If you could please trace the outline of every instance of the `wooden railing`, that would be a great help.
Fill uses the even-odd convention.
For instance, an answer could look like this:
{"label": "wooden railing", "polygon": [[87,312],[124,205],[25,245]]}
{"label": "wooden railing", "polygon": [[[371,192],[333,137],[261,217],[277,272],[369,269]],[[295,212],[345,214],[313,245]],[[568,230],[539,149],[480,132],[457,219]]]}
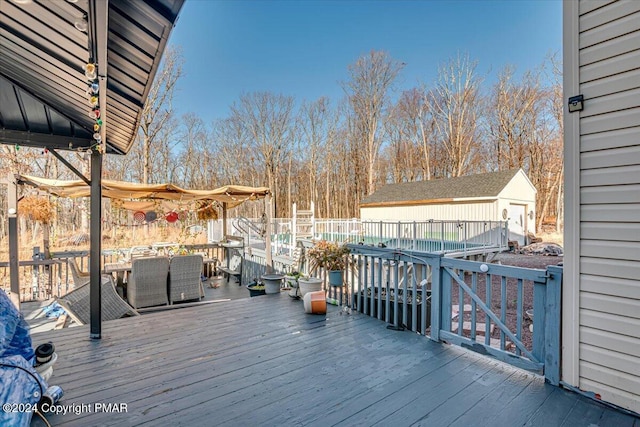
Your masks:
{"label": "wooden railing", "polygon": [[[74,285],[69,263],[69,259],[75,259],[81,270],[88,271],[89,267],[89,251],[83,250],[79,251],[60,251],[51,253],[51,259],[36,259],[19,261],[20,301],[44,300],[65,295],[68,291],[72,290]],[[223,246],[217,243],[197,244],[182,245],[187,251],[206,254],[206,258],[218,260],[217,264],[226,262],[226,254]],[[102,250],[101,265],[119,262],[125,257],[129,248],[114,248]],[[0,262],[0,288],[8,291],[10,287],[10,273],[9,262]]]}
{"label": "wooden railing", "polygon": [[351,297],[349,303],[351,308],[389,323],[400,329],[406,328],[436,340],[449,342],[496,358],[519,367],[543,373],[550,383],[557,385],[559,381],[560,327],[562,267],[551,266],[544,270],[505,266],[443,257],[439,255],[412,251],[404,251],[361,245],[349,245],[352,254],[348,280]]}

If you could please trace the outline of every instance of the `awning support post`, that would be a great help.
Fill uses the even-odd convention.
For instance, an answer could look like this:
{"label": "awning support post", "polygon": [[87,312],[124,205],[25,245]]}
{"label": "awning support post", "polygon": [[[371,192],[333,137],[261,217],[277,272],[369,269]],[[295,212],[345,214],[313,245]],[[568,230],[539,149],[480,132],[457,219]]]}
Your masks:
{"label": "awning support post", "polygon": [[91,175],[90,198],[90,258],[89,262],[90,272],[90,338],[95,339],[101,339],[101,239],[102,186],[101,182],[102,174],[102,153],[98,150],[94,149],[91,153]]}

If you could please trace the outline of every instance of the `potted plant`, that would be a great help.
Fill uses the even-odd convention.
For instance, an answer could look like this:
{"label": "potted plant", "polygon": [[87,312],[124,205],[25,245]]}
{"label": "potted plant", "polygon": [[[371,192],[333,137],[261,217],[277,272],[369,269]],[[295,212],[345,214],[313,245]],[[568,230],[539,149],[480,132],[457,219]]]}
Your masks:
{"label": "potted plant", "polygon": [[287,287],[289,287],[289,295],[293,298],[299,298],[300,296],[298,280],[301,276],[301,273],[297,271],[292,271],[285,274],[284,279]]}
{"label": "potted plant", "polygon": [[321,291],[322,289],[322,279],[315,277],[310,277],[305,275],[301,275],[298,279],[300,297],[304,297],[304,295],[310,292]]}
{"label": "potted plant", "polygon": [[347,264],[347,256],[350,252],[347,246],[340,243],[321,240],[307,251],[307,256],[311,263],[313,268],[323,268],[328,272],[329,284],[333,286],[343,286],[343,273]]}
{"label": "potted plant", "polygon": [[251,298],[252,297],[253,297],[266,294],[264,284],[255,280],[248,285],[247,286],[248,291],[249,290]]}

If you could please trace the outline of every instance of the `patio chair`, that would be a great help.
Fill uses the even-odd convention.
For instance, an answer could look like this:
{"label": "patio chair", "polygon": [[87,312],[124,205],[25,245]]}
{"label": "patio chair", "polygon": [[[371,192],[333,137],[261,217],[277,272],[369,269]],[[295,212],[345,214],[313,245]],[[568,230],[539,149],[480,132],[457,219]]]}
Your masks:
{"label": "patio chair", "polygon": [[[140,314],[123,300],[116,292],[112,278],[109,276],[102,276],[101,283],[101,317],[103,321],[116,319],[127,316],[136,316]],[[57,302],[63,307],[69,316],[77,323],[81,325],[90,323],[90,283],[85,283],[61,297],[57,298]]]}
{"label": "patio chair", "polygon": [[89,282],[90,278],[90,273],[87,271],[82,271],[78,265],[75,258],[68,258],[68,266],[71,271],[75,289]]}
{"label": "patio chair", "polygon": [[140,308],[168,304],[167,282],[169,269],[169,259],[166,257],[151,257],[149,258],[134,258],[132,261],[131,271],[127,285],[127,300],[135,309]]}
{"label": "patio chair", "polygon": [[169,268],[169,301],[172,305],[174,302],[200,299],[203,295],[202,282],[203,257],[200,255],[185,255],[181,256],[175,256],[171,258]]}

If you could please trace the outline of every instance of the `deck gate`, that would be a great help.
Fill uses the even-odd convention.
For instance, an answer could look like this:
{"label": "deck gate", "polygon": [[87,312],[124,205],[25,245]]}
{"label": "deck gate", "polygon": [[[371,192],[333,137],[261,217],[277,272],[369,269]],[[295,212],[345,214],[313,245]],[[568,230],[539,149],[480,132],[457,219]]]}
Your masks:
{"label": "deck gate", "polygon": [[389,323],[396,328],[406,328],[435,340],[455,344],[498,359],[518,367],[543,374],[547,381],[555,385],[559,385],[560,327],[560,304],[562,267],[550,266],[545,270],[506,266],[444,257],[440,255],[411,251],[405,251],[361,245],[349,245],[351,252],[351,264],[348,276],[349,302],[351,308]]}

